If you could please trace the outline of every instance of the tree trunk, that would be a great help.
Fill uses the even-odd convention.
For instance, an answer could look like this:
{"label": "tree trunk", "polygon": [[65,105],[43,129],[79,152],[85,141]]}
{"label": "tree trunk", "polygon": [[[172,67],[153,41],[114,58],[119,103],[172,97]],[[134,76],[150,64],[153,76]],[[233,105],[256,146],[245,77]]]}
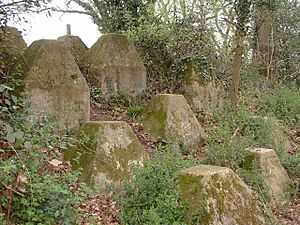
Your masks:
{"label": "tree trunk", "polygon": [[238,95],[239,91],[240,77],[240,73],[242,64],[243,46],[244,32],[239,28],[237,28],[236,31],[235,36],[235,40],[236,46],[234,52],[233,64],[232,73],[232,78],[230,90],[230,95],[232,106],[233,113],[234,112],[236,112],[237,108]]}
{"label": "tree trunk", "polygon": [[232,111],[235,113],[237,110],[238,95],[239,91],[240,77],[240,73],[242,65],[243,47],[244,35],[245,37],[246,31],[246,25],[248,17],[250,12],[251,0],[236,0],[235,5],[235,9],[237,17],[237,21],[235,35],[235,46],[233,62],[232,73],[232,80],[230,90],[230,95],[232,106]]}
{"label": "tree trunk", "polygon": [[270,4],[265,4],[256,6],[255,13],[255,42],[254,57],[255,61],[260,63],[259,74],[264,76],[271,80],[274,78],[275,74],[275,31],[275,13],[274,9]]}

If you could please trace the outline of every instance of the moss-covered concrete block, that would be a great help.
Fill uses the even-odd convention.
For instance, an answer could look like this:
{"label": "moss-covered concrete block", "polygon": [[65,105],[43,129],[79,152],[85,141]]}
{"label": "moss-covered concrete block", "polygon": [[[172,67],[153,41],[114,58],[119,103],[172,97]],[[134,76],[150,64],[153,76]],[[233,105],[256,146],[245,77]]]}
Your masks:
{"label": "moss-covered concrete block", "polygon": [[129,125],[127,123],[118,121],[103,121],[99,122],[95,121],[91,121],[84,124],[79,131],[77,137],[77,142],[76,146],[66,151],[65,156],[66,159],[71,161],[72,168],[75,169],[83,168],[81,180],[90,186],[94,188],[96,192],[100,192],[106,189],[106,185],[110,184],[117,187],[122,181],[130,179],[132,175],[132,170],[134,166],[142,166],[144,160],[147,156],[145,149],[141,144]]}
{"label": "moss-covered concrete block", "polygon": [[285,193],[287,190],[288,186],[290,182],[288,175],[286,171],[282,165],[277,155],[274,150],[270,149],[260,148],[250,148],[246,150],[253,154],[258,161],[267,185],[270,191],[271,196],[272,198],[272,202],[277,203],[279,203],[286,199],[286,197],[287,197]]}
{"label": "moss-covered concrete block", "polygon": [[154,97],[143,110],[141,119],[145,130],[149,132],[153,140],[156,140],[160,138],[174,142],[184,144],[189,146],[195,148],[202,143],[202,138],[206,136],[204,131],[183,95],[167,94],[161,94]]}
{"label": "moss-covered concrete block", "polygon": [[17,65],[21,66],[22,72],[22,88],[25,92],[27,100],[31,105],[32,110],[31,115],[31,119],[33,123],[42,117],[46,117],[53,121],[56,130],[61,131],[72,130],[78,128],[80,124],[89,120],[90,108],[90,95],[87,83],[80,71],[72,55],[64,43],[56,40],[40,40],[32,43],[26,50],[23,55],[19,60]]}
{"label": "moss-covered concrete block", "polygon": [[4,27],[0,27],[0,66],[10,66],[14,63],[17,58],[21,56],[24,51],[27,47],[27,46],[21,35],[20,30],[19,32],[17,28],[6,26],[2,26]]}
{"label": "moss-covered concrete block", "polygon": [[184,95],[191,106],[195,111],[208,112],[212,111],[214,109],[219,108],[223,108],[226,94],[224,90],[221,85],[214,80],[206,81],[202,74],[196,66],[196,63],[193,61],[189,61],[186,66],[186,69],[182,71],[182,73],[184,80]]}
{"label": "moss-covered concrete block", "polygon": [[277,151],[277,150],[280,151],[281,150],[288,151],[290,147],[289,137],[285,128],[277,118],[273,117],[264,117],[266,124],[268,124],[271,134],[270,140],[274,141],[273,142],[272,146],[269,146],[272,148]]}
{"label": "moss-covered concrete block", "polygon": [[60,37],[56,40],[65,42],[65,43],[74,57],[76,62],[80,68],[84,66],[82,65],[81,64],[81,63],[86,52],[88,48],[87,47],[84,42],[79,38],[81,37],[71,35],[67,35],[65,36]]}
{"label": "moss-covered concrete block", "polygon": [[100,38],[87,52],[84,59],[83,65],[89,66],[87,75],[91,83],[95,86],[101,89],[104,94],[119,93],[127,94],[133,96],[141,93],[146,87],[146,70],[134,46],[130,44],[130,43],[125,35],[115,34],[107,34],[100,37]]}
{"label": "moss-covered concrete block", "polygon": [[232,170],[228,168],[206,165],[199,165],[183,170],[178,182],[182,195],[182,201],[188,205],[187,224],[194,224],[217,225],[259,225],[270,224],[269,220],[266,216],[259,201],[248,187]]}

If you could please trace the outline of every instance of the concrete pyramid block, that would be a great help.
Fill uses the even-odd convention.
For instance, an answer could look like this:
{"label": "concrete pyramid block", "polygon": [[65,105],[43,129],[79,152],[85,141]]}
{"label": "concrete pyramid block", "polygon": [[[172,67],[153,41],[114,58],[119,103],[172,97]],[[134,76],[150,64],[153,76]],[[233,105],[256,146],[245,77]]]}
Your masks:
{"label": "concrete pyramid block", "polygon": [[18,64],[22,70],[22,90],[25,91],[26,97],[32,108],[32,122],[38,121],[41,117],[46,117],[54,121],[55,129],[59,131],[64,131],[78,128],[80,124],[89,120],[90,108],[90,95],[87,83],[80,71],[72,55],[64,43],[54,40],[39,40],[31,44],[20,59]]}
{"label": "concrete pyramid block", "polygon": [[84,124],[79,131],[77,137],[77,143],[75,147],[66,151],[65,158],[71,161],[72,167],[74,169],[83,168],[81,180],[90,186],[94,188],[96,192],[100,192],[106,189],[106,185],[110,184],[117,187],[122,181],[130,179],[132,175],[132,170],[134,166],[142,166],[144,160],[147,156],[145,149],[141,144],[129,125],[127,123],[118,121],[92,121]]}
{"label": "concrete pyramid block", "polygon": [[183,170],[181,176],[178,181],[178,184],[182,193],[182,201],[188,205],[187,223],[190,224],[200,224],[198,223],[209,225],[259,225],[270,224],[269,220],[266,216],[258,199],[248,187],[232,170],[228,168],[206,165],[199,165]]}
{"label": "concrete pyramid block", "polygon": [[270,149],[260,148],[250,148],[246,150],[253,154],[258,161],[259,165],[261,169],[267,185],[268,186],[271,193],[272,201],[275,203],[279,203],[284,200],[286,196],[284,194],[286,191],[290,182],[290,180],[286,171],[282,165],[277,155],[274,150]]}
{"label": "concrete pyramid block", "polygon": [[186,68],[182,73],[184,80],[184,95],[191,106],[194,110],[204,112],[210,112],[215,109],[219,108],[223,108],[225,101],[226,94],[225,91],[220,84],[218,84],[215,80],[205,81],[205,78],[196,66],[196,62],[192,61],[187,63]]}
{"label": "concrete pyramid block", "polygon": [[153,139],[156,140],[159,138],[165,139],[192,147],[196,147],[202,142],[202,138],[206,136],[203,129],[199,123],[197,119],[183,95],[167,94],[161,94],[154,97],[148,104],[144,109],[142,113],[142,123],[146,131],[148,131]]}
{"label": "concrete pyramid block", "polygon": [[84,42],[79,38],[81,37],[71,35],[68,35],[60,37],[56,40],[65,42],[65,43],[71,52],[74,57],[76,62],[79,66],[80,68],[82,67],[81,63],[85,54],[88,49]]}
{"label": "concrete pyramid block", "polygon": [[146,87],[146,70],[134,46],[130,44],[130,43],[125,35],[115,34],[107,34],[100,37],[100,38],[87,52],[83,64],[89,67],[87,76],[90,82],[95,86],[101,89],[104,94],[110,94],[121,93],[133,96],[141,93]]}
{"label": "concrete pyramid block", "polygon": [[17,28],[7,26],[1,27],[0,28],[0,66],[9,66],[13,64],[17,58],[21,56],[24,51],[27,47],[27,46],[21,35],[20,30],[19,32]]}

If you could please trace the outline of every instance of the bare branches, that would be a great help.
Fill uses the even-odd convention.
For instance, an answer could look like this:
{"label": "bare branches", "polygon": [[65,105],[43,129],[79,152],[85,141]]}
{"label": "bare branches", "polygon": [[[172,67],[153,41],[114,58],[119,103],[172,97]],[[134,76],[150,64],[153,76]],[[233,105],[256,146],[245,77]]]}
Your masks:
{"label": "bare branches", "polygon": [[11,0],[9,1],[1,1],[0,4],[0,26],[5,25],[6,25],[8,21],[18,22],[21,21],[25,20],[22,15],[32,12],[40,11],[44,9],[52,0]]}

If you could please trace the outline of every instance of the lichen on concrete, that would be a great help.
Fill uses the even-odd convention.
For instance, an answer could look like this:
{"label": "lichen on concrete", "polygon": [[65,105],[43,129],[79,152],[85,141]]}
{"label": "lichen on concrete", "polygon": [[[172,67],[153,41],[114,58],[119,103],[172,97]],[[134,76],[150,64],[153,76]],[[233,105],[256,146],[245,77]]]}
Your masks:
{"label": "lichen on concrete", "polygon": [[285,193],[290,183],[290,180],[286,171],[282,165],[275,151],[271,149],[257,148],[248,148],[247,151],[251,153],[258,162],[258,164],[262,171],[262,175],[263,175],[266,183],[270,191],[271,199],[272,203],[277,204],[281,203],[287,200],[287,197]]}
{"label": "lichen on concrete", "polygon": [[145,130],[149,132],[153,140],[156,140],[160,138],[174,142],[190,146],[192,148],[194,148],[201,144],[204,137],[206,136],[203,129],[199,123],[196,117],[193,113],[190,107],[185,99],[182,95],[166,94],[162,94],[154,97],[148,104],[144,109],[142,113],[141,120]]}
{"label": "lichen on concrete", "polygon": [[201,86],[206,84],[204,83],[206,83],[204,78],[201,74],[196,65],[196,62],[193,60],[186,63],[186,67],[182,72],[183,78],[184,80],[184,84],[187,86],[191,85],[195,82]]}
{"label": "lichen on concrete", "polygon": [[270,224],[269,220],[265,214],[261,204],[254,194],[238,176],[231,170],[227,168],[205,165],[201,165],[183,170],[180,178],[178,182],[182,195],[182,201],[188,204],[188,224],[224,225],[235,225],[248,224],[257,225]]}
{"label": "lichen on concrete", "polygon": [[[81,180],[94,188],[96,192],[100,192],[106,189],[106,184],[114,185],[119,184],[123,181],[131,178],[133,167],[143,165],[143,161],[147,157],[145,149],[142,146],[128,124],[124,122],[112,122],[106,121],[100,122],[95,121],[91,122],[88,122],[83,125],[78,133],[76,146],[68,150],[65,155],[65,158],[71,161],[73,169],[83,168]],[[79,155],[79,159],[76,157]]]}
{"label": "lichen on concrete", "polygon": [[130,44],[130,43],[125,35],[117,34],[107,34],[101,36],[97,42],[87,51],[82,61],[81,65],[88,66],[88,70],[87,77],[93,85],[101,89],[104,94],[110,94],[121,93],[135,96],[143,91],[146,87],[146,70],[134,46]]}

